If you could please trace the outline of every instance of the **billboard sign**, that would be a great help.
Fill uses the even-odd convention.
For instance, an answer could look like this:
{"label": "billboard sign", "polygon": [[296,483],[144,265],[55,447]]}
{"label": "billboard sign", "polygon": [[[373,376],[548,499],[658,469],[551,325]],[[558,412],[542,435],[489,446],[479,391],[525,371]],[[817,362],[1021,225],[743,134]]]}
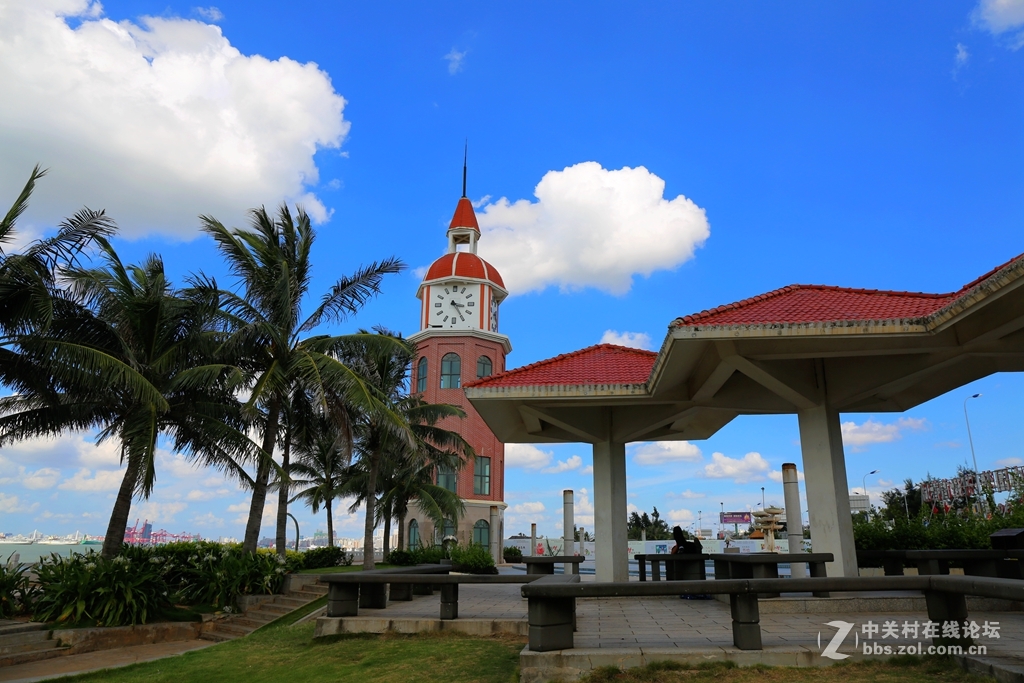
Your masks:
{"label": "billboard sign", "polygon": [[751,512],[724,512],[720,514],[720,524],[731,524],[735,525],[740,524],[745,524],[749,525],[752,520]]}

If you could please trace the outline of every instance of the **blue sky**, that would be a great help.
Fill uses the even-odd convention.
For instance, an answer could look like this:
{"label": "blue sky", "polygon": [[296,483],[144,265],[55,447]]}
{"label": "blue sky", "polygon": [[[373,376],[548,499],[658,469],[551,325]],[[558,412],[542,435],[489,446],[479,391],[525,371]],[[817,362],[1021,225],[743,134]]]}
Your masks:
{"label": "blue sky", "polygon": [[[672,318],[797,282],[935,292],[951,291],[1023,251],[1024,0],[972,0],[943,3],[669,3],[399,4],[218,2],[215,8],[174,1],[0,0],[0,197],[11,202],[34,162],[51,168],[23,225],[30,234],[46,230],[81,205],[107,209],[123,227],[117,247],[131,261],[158,250],[177,279],[196,269],[226,277],[211,243],[197,234],[199,212],[239,225],[248,206],[300,200],[319,221],[315,279],[318,290],[363,263],[395,254],[411,269],[387,282],[384,295],[340,331],[380,324],[411,334],[417,326],[416,273],[444,250],[444,231],[460,192],[463,142],[469,139],[469,190],[486,228],[481,250],[500,267],[513,292],[502,308],[502,326],[513,342],[510,368],[596,343],[610,331],[657,349]],[[846,415],[849,483],[859,490],[864,472],[872,492],[906,477],[949,476],[969,458],[962,398],[981,391],[970,407],[979,467],[1019,458],[1021,377],[1000,374],[899,415]],[[709,440],[670,452],[629,453],[630,503],[689,524],[701,512],[756,506],[762,496],[781,503],[781,485],[768,475],[784,462],[800,462],[795,416],[740,418]],[[117,476],[116,456],[78,436],[0,450],[0,530],[103,533]],[[168,529],[238,537],[246,496],[215,473],[197,471],[168,452],[154,498],[136,509]],[[518,453],[507,473],[508,531],[557,528],[562,488],[591,489],[589,446],[566,445]],[[358,535],[359,518],[343,519],[341,533]],[[324,523],[303,510],[304,530]]]}

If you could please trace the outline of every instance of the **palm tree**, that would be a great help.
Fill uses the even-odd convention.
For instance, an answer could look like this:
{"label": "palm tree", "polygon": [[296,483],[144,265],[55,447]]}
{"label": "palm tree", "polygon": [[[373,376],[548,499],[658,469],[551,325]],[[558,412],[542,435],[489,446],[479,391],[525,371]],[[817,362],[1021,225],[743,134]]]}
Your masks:
{"label": "palm tree", "polygon": [[[274,451],[288,399],[300,382],[312,402],[326,411],[332,402],[339,401],[368,413],[379,414],[384,406],[374,389],[336,357],[347,336],[308,335],[326,323],[340,321],[357,312],[371,297],[379,293],[383,276],[404,269],[402,262],[392,257],[357,270],[352,276],[339,278],[308,317],[302,318],[302,305],[309,292],[311,274],[310,253],[315,237],[308,215],[300,208],[294,218],[287,205],[282,205],[273,219],[263,207],[250,211],[250,229],[228,229],[211,216],[202,216],[203,230],[212,237],[242,287],[242,294],[222,293],[233,330],[225,349],[246,374],[251,394],[246,408],[261,413],[263,459],[258,463],[243,548],[253,553],[257,546]],[[286,480],[280,500],[288,500]],[[286,471],[291,463],[284,461],[281,468]],[[377,415],[386,423],[388,415]]]}
{"label": "palm tree", "polygon": [[315,429],[308,430],[294,445],[297,460],[291,464],[289,473],[294,494],[290,501],[303,500],[311,509],[317,515],[321,506],[325,508],[327,516],[328,546],[334,547],[333,518],[333,501],[342,495],[349,451],[334,425],[328,420],[320,418]]}
{"label": "palm tree", "polygon": [[214,322],[220,305],[216,287],[200,283],[186,290],[176,291],[166,277],[161,259],[152,255],[141,265],[126,267],[106,240],[98,237],[103,268],[69,268],[62,273],[68,284],[68,307],[41,332],[18,337],[18,370],[4,378],[16,393],[0,400],[0,445],[35,436],[56,436],[67,430],[98,430],[97,442],[116,439],[126,468],[112,511],[102,550],[104,557],[112,557],[120,551],[134,495],[149,496],[156,480],[156,450],[159,436],[167,436],[175,450],[186,453],[197,463],[219,467],[247,482],[242,463],[258,456],[258,450],[243,432],[240,407],[234,397],[242,377],[236,369],[215,361],[213,353],[222,340]]}
{"label": "palm tree", "polygon": [[443,466],[461,464],[473,454],[472,447],[456,432],[439,427],[437,423],[445,417],[464,417],[465,413],[458,407],[445,404],[428,404],[418,398],[408,396],[408,375],[416,351],[413,344],[380,328],[376,337],[391,337],[396,345],[390,348],[374,345],[350,346],[345,357],[377,390],[390,407],[388,414],[399,416],[412,438],[396,429],[394,422],[381,420],[374,414],[363,414],[356,417],[353,429],[356,435],[356,451],[359,455],[358,476],[353,475],[349,490],[356,498],[353,509],[363,502],[365,507],[363,567],[369,570],[374,568],[373,533],[378,523],[383,521],[385,528],[385,548],[389,542],[390,521],[397,510],[391,506],[398,501],[388,498],[380,512],[377,508],[377,498],[383,482],[382,469],[391,463],[393,470],[422,459],[436,467],[440,458]]}

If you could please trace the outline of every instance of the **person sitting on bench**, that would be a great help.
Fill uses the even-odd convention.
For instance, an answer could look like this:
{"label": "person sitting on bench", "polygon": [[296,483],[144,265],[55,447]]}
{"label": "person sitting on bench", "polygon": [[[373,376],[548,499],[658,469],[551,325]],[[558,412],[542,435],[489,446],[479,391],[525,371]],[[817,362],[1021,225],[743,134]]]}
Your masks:
{"label": "person sitting on bench", "polygon": [[675,526],[672,531],[676,544],[671,550],[669,554],[700,554],[704,551],[699,541],[695,539],[690,539],[687,533],[679,526]]}

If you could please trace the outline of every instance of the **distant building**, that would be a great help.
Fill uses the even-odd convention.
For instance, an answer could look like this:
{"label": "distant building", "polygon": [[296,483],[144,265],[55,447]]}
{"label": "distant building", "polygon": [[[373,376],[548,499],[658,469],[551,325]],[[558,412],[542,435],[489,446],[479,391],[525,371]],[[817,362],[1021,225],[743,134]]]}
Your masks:
{"label": "distant building", "polygon": [[862,513],[869,513],[871,508],[870,497],[868,494],[850,494],[849,497],[851,513],[853,514]]}

